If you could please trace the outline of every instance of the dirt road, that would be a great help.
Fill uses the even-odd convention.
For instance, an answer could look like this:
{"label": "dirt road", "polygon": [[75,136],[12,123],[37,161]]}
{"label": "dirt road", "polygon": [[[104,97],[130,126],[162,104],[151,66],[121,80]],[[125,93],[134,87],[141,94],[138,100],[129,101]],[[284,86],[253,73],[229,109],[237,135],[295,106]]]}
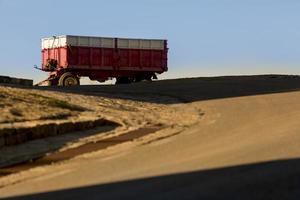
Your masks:
{"label": "dirt road", "polygon": [[123,131],[153,125],[161,127],[151,134],[135,140],[129,141],[101,150],[80,155],[72,159],[50,165],[38,167],[0,178],[0,197],[12,199],[295,199],[299,199],[300,191],[300,78],[283,76],[261,76],[259,77],[233,77],[189,79],[136,84],[131,86],[85,86],[78,88],[63,89],[67,94],[60,93],[61,88],[47,88],[51,91],[37,91],[62,98],[68,98],[71,102],[97,111],[111,120],[119,122],[123,126],[109,132],[118,136]]}

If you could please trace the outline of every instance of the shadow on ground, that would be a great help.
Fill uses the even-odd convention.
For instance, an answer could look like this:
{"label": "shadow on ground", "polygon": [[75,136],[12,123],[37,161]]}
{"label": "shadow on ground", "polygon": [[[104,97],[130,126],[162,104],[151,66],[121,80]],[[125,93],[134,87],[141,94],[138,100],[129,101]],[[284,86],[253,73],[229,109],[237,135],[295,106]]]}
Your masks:
{"label": "shadow on ground", "polygon": [[223,168],[162,176],[100,185],[95,185],[83,187],[23,196],[7,198],[11,200],[28,199],[54,199],[58,200],[63,199],[70,199],[74,200],[81,199],[225,199],[236,200],[244,199],[260,199],[264,200],[268,199],[277,200],[296,200],[300,199],[300,159],[291,159],[289,160],[282,160]]}
{"label": "shadow on ground", "polygon": [[203,100],[243,96],[262,94],[266,94],[283,92],[298,91],[300,90],[300,76],[276,75],[260,75],[256,76],[236,76],[214,77],[178,79],[149,82],[136,83],[127,85],[86,85],[82,86],[65,88],[59,87],[40,87],[36,89],[59,91],[73,93],[107,97],[114,98],[118,98],[135,100],[156,103],[168,104],[179,103],[186,103]]}
{"label": "shadow on ground", "polygon": [[[50,136],[46,138],[38,139],[26,142],[25,143],[11,146],[8,146],[4,148],[0,148],[0,155],[2,155],[0,158],[0,177],[15,173],[39,166],[50,164],[71,158],[71,156],[66,155],[63,153],[69,150],[62,151],[64,152],[56,151],[62,148],[66,145],[79,140],[82,138],[111,131],[117,128],[118,124],[106,124],[108,125],[98,126],[92,129],[83,131],[76,131],[62,135]],[[75,150],[79,148],[72,148]],[[81,155],[79,153],[75,155]]]}
{"label": "shadow on ground", "polygon": [[[0,150],[0,154],[8,154],[13,155],[10,160],[5,160],[3,165],[8,167],[0,168],[0,176],[6,176],[11,174],[16,173],[36,167],[40,166],[49,165],[66,160],[72,159],[77,156],[95,151],[103,150],[109,147],[128,142],[138,139],[144,136],[152,133],[161,129],[161,127],[146,127],[133,130],[123,134],[103,139],[96,141],[91,141],[81,145],[77,147],[66,149],[62,151],[54,151],[62,148],[65,144],[70,142],[70,141],[79,139],[81,137],[85,137],[89,134],[95,133],[99,134],[99,133],[112,130],[117,127],[107,126],[102,128],[102,130],[96,129],[90,131],[80,132],[76,132],[67,136],[62,137],[58,137],[48,138],[46,143],[44,140],[36,141],[32,141],[30,145],[30,143],[25,144]],[[28,148],[34,149],[34,152],[29,152],[28,155],[24,154]],[[1,165],[3,161],[0,158],[0,167]],[[13,165],[8,161],[15,163],[15,165]],[[19,160],[15,158],[19,156]]]}

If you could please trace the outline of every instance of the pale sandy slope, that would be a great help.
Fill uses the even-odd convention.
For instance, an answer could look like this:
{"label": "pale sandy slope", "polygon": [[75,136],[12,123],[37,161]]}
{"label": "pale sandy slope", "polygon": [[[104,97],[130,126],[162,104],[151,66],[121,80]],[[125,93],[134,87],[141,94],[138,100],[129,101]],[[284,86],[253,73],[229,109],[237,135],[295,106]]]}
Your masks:
{"label": "pale sandy slope", "polygon": [[128,148],[125,144],[104,152],[96,152],[84,157],[80,157],[62,164],[39,169],[31,172],[31,177],[18,183],[0,189],[0,197],[22,195],[24,199],[107,199],[210,199],[299,199],[300,162],[300,92],[283,93],[191,102],[187,104],[174,104],[170,106],[179,111],[200,109],[205,113],[197,124],[187,127],[179,135]]}

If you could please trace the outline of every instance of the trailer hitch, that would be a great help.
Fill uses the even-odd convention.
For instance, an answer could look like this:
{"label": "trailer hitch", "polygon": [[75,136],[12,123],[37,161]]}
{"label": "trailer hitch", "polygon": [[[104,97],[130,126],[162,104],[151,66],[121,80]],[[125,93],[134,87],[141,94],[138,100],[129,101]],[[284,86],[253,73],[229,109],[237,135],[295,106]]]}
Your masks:
{"label": "trailer hitch", "polygon": [[44,71],[41,67],[40,69],[37,65],[34,65],[34,68],[39,70]]}

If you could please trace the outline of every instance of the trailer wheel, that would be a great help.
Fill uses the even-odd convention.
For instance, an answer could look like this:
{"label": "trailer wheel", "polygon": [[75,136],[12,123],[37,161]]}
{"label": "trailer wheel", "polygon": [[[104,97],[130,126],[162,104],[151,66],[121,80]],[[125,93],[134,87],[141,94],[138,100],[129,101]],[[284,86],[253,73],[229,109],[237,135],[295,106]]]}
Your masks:
{"label": "trailer wheel", "polygon": [[67,72],[63,74],[59,79],[59,84],[57,85],[62,86],[75,86],[80,85],[79,78],[71,73],[69,72]]}
{"label": "trailer wheel", "polygon": [[136,76],[134,80],[135,84],[136,83],[143,81],[144,78],[141,76]]}
{"label": "trailer wheel", "polygon": [[131,78],[127,77],[119,77],[117,78],[116,79],[116,83],[114,84],[129,84],[133,82],[133,80]]}
{"label": "trailer wheel", "polygon": [[151,82],[153,77],[153,79],[157,79],[157,78],[155,74],[145,74],[141,75],[137,75],[134,80],[134,82],[138,83],[137,82],[147,81]]}

